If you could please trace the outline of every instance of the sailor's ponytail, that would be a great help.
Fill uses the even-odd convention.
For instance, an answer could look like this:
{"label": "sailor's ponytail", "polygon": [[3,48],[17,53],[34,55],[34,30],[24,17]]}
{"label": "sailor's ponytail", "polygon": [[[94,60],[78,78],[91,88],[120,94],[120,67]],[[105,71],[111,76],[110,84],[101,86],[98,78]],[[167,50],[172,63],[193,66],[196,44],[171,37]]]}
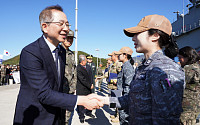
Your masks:
{"label": "sailor's ponytail", "polygon": [[179,52],[179,49],[177,44],[175,40],[173,35],[171,35],[169,41],[169,43],[165,48],[164,52],[166,56],[169,56],[167,57],[174,59],[172,58],[176,57]]}
{"label": "sailor's ponytail", "polygon": [[164,51],[165,55],[169,57],[169,58],[173,58],[177,56],[178,52],[179,51],[178,46],[175,40],[173,35],[170,36],[164,32],[157,29],[151,29],[150,28],[149,33],[150,36],[154,34],[154,33],[158,33],[160,36],[159,40],[158,41],[160,48],[164,48]]}
{"label": "sailor's ponytail", "polygon": [[132,55],[127,54],[127,59],[130,60],[131,65],[134,65],[134,61],[132,57],[130,56]]}

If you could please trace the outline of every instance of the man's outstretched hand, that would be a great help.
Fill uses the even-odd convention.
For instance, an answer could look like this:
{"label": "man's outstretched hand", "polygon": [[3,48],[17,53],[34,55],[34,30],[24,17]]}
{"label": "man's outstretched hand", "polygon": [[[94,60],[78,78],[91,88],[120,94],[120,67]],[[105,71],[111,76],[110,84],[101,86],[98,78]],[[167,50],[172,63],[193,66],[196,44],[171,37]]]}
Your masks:
{"label": "man's outstretched hand", "polygon": [[101,107],[103,107],[104,104],[101,102],[103,101],[101,101],[96,98],[90,98],[89,94],[88,96],[78,96],[78,100],[77,105],[81,105],[85,107],[85,108],[89,110],[98,109]]}
{"label": "man's outstretched hand", "polygon": [[89,99],[96,99],[102,103],[103,104],[109,105],[109,97],[102,96],[95,94],[91,94],[87,96]]}

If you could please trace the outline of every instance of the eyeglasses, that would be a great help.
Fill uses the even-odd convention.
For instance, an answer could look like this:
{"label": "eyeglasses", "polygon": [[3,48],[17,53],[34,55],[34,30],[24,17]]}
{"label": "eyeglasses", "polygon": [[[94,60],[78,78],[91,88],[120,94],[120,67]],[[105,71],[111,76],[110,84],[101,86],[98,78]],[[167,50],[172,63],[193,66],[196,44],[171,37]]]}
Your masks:
{"label": "eyeglasses", "polygon": [[[68,22],[45,22],[45,23],[56,23],[59,26],[61,27],[64,28],[64,27],[66,25],[66,26],[69,29],[71,25]],[[64,24],[66,24],[64,25]]]}

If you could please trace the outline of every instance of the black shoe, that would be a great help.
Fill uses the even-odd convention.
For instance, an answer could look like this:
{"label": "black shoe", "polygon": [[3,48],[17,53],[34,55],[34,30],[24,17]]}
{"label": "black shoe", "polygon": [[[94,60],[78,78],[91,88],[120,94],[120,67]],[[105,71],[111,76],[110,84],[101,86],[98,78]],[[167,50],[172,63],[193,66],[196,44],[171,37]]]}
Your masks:
{"label": "black shoe", "polygon": [[199,123],[199,119],[196,119],[196,123]]}
{"label": "black shoe", "polygon": [[84,119],[80,119],[80,122],[83,123],[84,123]]}
{"label": "black shoe", "polygon": [[91,117],[93,119],[96,117],[92,114],[88,114],[87,116]]}

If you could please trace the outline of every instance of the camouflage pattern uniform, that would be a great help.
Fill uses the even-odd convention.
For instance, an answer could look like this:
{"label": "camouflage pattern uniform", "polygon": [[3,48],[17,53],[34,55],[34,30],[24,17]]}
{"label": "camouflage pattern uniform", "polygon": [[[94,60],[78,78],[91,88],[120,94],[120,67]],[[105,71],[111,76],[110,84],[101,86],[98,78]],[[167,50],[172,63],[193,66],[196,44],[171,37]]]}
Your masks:
{"label": "camouflage pattern uniform", "polygon": [[[131,65],[130,60],[126,61],[122,66],[122,68],[120,72],[117,77],[118,77],[117,80],[117,89],[122,91],[122,94],[123,96],[128,95],[130,89],[129,87],[134,75],[135,75],[135,71],[133,65]],[[119,115],[120,125],[128,125],[129,117],[128,108],[129,110],[128,106],[124,109],[119,109]]]}
{"label": "camouflage pattern uniform", "polygon": [[5,83],[6,71],[5,66],[3,66],[5,67],[1,66],[1,78],[0,85],[3,85]]}
{"label": "camouflage pattern uniform", "polygon": [[[122,62],[119,62],[117,59],[117,61],[113,63],[110,67],[109,74],[112,73],[114,73],[119,74],[121,70]],[[108,84],[108,89],[115,90],[117,90],[117,78],[115,79],[111,79],[109,83]],[[115,122],[119,122],[119,117],[118,119],[119,115],[118,108],[117,109],[116,107],[114,116],[110,116],[114,118],[110,121]]]}
{"label": "camouflage pattern uniform", "polygon": [[76,66],[74,54],[70,49],[68,50],[66,50],[66,60],[65,71],[65,75],[64,75],[66,79],[66,83],[64,88],[64,92],[71,94],[74,94],[75,90],[76,90],[77,78]]}
{"label": "camouflage pattern uniform", "polygon": [[104,73],[104,78],[106,78],[107,83],[108,81],[109,74],[110,70],[111,65],[112,67],[112,62],[111,64],[109,64],[107,68],[107,72]]}
{"label": "camouflage pattern uniform", "polygon": [[[110,68],[109,73],[114,73],[119,74],[119,73],[121,70],[122,63],[118,61],[116,61],[116,62],[112,64]],[[111,82],[108,84],[108,88],[111,89],[116,90],[117,89],[117,85],[113,83],[116,83],[117,81],[117,79],[111,79]]]}
{"label": "camouflage pattern uniform", "polygon": [[194,125],[196,121],[197,116],[200,111],[198,110],[200,109],[199,106],[200,106],[199,104],[200,100],[199,96],[200,92],[200,65],[197,63],[196,63],[189,65],[185,65],[184,68],[185,74],[185,78],[186,84],[184,92],[182,106],[183,104],[183,113],[181,115],[181,120],[184,124],[185,121],[187,124],[188,125]]}
{"label": "camouflage pattern uniform", "polygon": [[[67,50],[66,51],[66,57],[65,72],[65,83],[63,89],[64,92],[68,94],[74,94],[76,89],[77,79],[77,75],[76,66],[74,53],[69,49]],[[66,110],[65,117],[65,121],[67,125],[71,116],[71,112]]]}
{"label": "camouflage pattern uniform", "polygon": [[107,69],[107,72],[105,72],[103,78],[102,76],[102,80],[104,78],[106,78],[107,84],[109,81],[109,77],[111,66],[114,64],[112,63],[110,64],[109,65]]}
{"label": "camouflage pattern uniform", "polygon": [[107,68],[107,72],[105,68],[105,73],[104,71],[103,75],[97,77],[99,77],[99,79],[97,79],[102,81],[102,79],[106,78],[106,82],[108,83],[108,79],[110,71],[110,68],[112,64],[110,64]]}
{"label": "camouflage pattern uniform", "polygon": [[[97,77],[102,77],[103,76],[103,72],[102,67],[98,67],[97,72]],[[102,79],[100,79],[99,78],[98,83],[99,90],[101,90],[101,87]]]}
{"label": "camouflage pattern uniform", "polygon": [[[181,67],[172,60],[164,55],[163,56],[163,51],[159,50],[149,57],[149,59],[143,61],[141,65],[139,66],[131,83],[130,88],[129,95],[124,96],[116,98],[115,96],[110,98],[111,107],[113,106],[124,108],[129,105],[129,124],[132,125],[180,125],[180,117],[182,110],[182,99],[184,86],[185,76],[184,72]],[[114,103],[115,105],[111,104]]]}

